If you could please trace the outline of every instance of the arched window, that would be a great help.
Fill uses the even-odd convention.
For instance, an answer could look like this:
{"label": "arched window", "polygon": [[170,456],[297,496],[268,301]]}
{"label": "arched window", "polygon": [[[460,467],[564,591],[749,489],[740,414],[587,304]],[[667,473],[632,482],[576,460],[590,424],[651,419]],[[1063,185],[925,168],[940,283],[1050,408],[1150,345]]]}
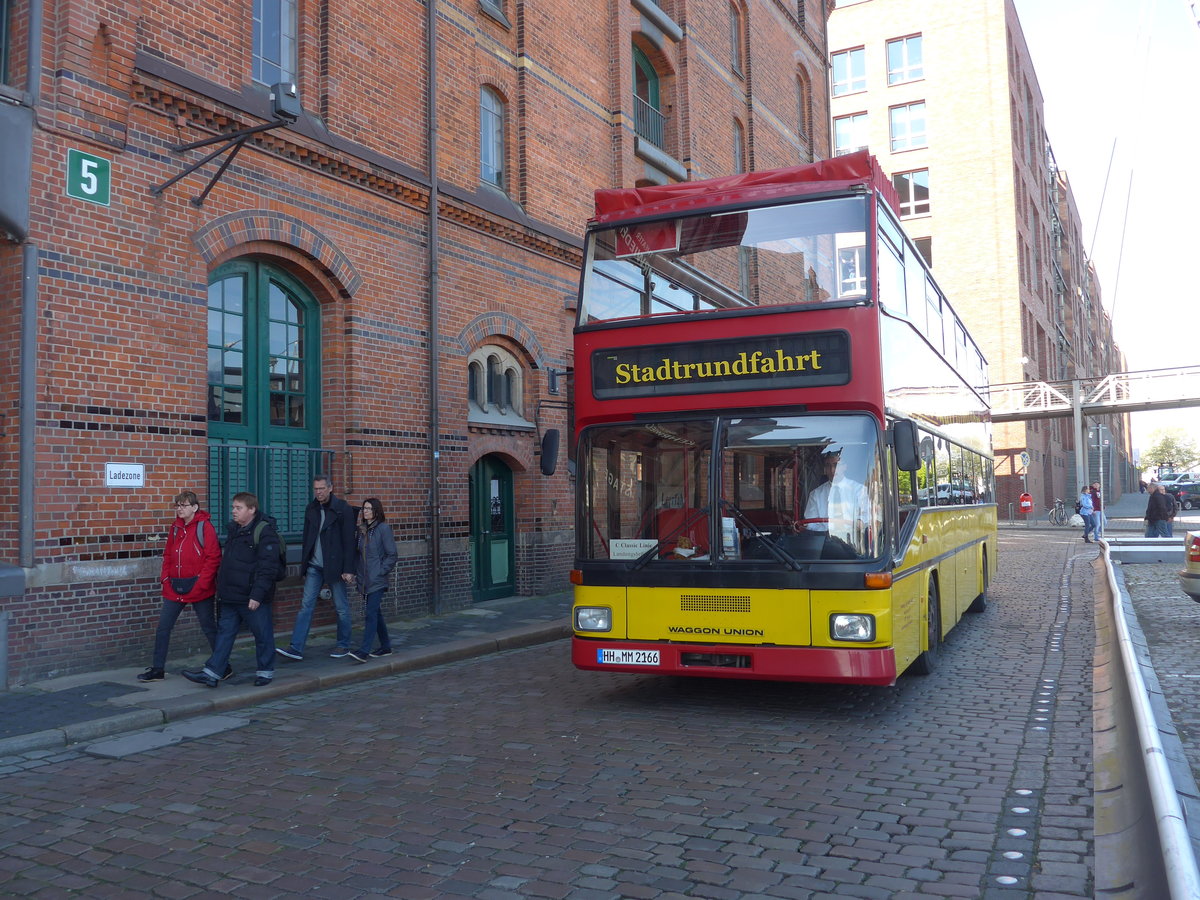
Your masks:
{"label": "arched window", "polygon": [[473,352],[468,359],[468,420],[476,423],[525,427],[532,426],[523,416],[523,396],[524,372],[522,364],[512,353],[497,345],[486,345]]}
{"label": "arched window", "polygon": [[480,91],[480,173],[481,181],[506,191],[505,164],[505,103],[494,89],[485,85]]}
{"label": "arched window", "polygon": [[746,160],[745,129],[741,122],[734,118],[733,123],[733,169],[734,173],[742,173],[747,171]]}
{"label": "arched window", "polygon": [[796,83],[797,99],[797,133],[801,147],[801,162],[813,162],[812,148],[813,144],[812,113],[812,100],[811,85],[806,71],[802,69],[798,71]]}
{"label": "arched window", "polygon": [[300,283],[283,271],[259,260],[241,259],[222,266],[211,275],[208,292],[207,397],[209,460],[209,507],[220,510],[238,490],[255,493],[286,534],[302,528],[304,504],[309,500],[307,484],[315,474],[328,472],[329,454],[320,449],[321,423],[320,394],[320,318],[318,304]]}
{"label": "arched window", "polygon": [[740,75],[743,71],[743,56],[742,52],[743,42],[743,31],[741,10],[736,2],[730,2],[729,11],[730,35],[731,50],[730,54],[731,68],[734,73]]}

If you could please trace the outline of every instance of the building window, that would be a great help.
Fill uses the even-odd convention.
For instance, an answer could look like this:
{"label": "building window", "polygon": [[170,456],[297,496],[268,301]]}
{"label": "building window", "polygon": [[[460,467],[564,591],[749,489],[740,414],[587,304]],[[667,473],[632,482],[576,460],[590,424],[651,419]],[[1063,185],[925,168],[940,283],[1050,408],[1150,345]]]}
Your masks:
{"label": "building window", "polygon": [[923,59],[921,34],[887,41],[888,84],[892,85],[917,80],[923,78]]}
{"label": "building window", "polygon": [[899,211],[902,218],[912,216],[929,214],[930,210],[929,189],[929,169],[920,169],[912,171],[897,173],[892,178],[893,184],[898,194],[900,205]]}
{"label": "building window", "polygon": [[890,120],[890,146],[893,153],[927,146],[925,112],[925,101],[919,101],[909,104],[893,107],[889,110]]}
{"label": "building window", "polygon": [[731,68],[734,73],[740,75],[743,70],[742,50],[743,42],[742,15],[737,3],[731,2],[729,8],[729,18],[731,51],[730,52]]}
{"label": "building window", "polygon": [[843,248],[838,251],[839,279],[839,296],[865,296],[867,289],[867,275],[865,246]]}
{"label": "building window", "polygon": [[916,238],[912,241],[930,269],[933,265],[931,239],[929,236],[922,238]]}
{"label": "building window", "polygon": [[747,172],[746,163],[745,130],[742,124],[735,118],[733,124],[733,171],[737,173]]}
{"label": "building window", "polygon": [[281,532],[294,533],[301,529],[312,475],[326,471],[329,452],[320,449],[321,420],[320,317],[317,301],[290,275],[263,262],[243,258],[223,265],[209,279],[207,305],[207,434],[209,449],[208,493],[214,508],[242,489],[254,492],[278,520]]}
{"label": "building window", "polygon": [[484,85],[480,93],[480,174],[481,180],[502,190],[506,190],[505,167],[505,104],[493,88]]}
{"label": "building window", "polygon": [[295,0],[253,0],[253,80],[269,85],[294,81],[296,69],[296,47],[297,25]]}
{"label": "building window", "polygon": [[865,61],[866,56],[865,49],[860,47],[832,54],[832,93],[834,97],[866,90]]}
{"label": "building window", "polygon": [[634,120],[635,134],[660,149],[664,149],[665,131],[665,117],[661,111],[660,86],[658,74],[648,58],[639,48],[633,47],[634,77]]}
{"label": "building window", "polygon": [[[812,113],[811,92],[810,81],[806,72],[802,68],[797,77],[797,132],[801,142],[811,157]],[[804,161],[811,161],[810,157]]]}
{"label": "building window", "polygon": [[834,145],[835,155],[844,155],[867,147],[867,114],[863,112],[834,118]]}
{"label": "building window", "polygon": [[524,427],[531,425],[523,418],[523,391],[524,375],[522,365],[514,355],[499,346],[487,345],[473,352],[468,359],[467,381],[468,419],[475,423]]}

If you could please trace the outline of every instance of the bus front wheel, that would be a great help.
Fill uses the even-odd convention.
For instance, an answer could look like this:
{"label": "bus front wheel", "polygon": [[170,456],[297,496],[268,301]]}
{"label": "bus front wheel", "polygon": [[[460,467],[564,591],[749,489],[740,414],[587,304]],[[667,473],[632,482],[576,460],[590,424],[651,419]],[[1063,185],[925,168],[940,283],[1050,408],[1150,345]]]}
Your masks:
{"label": "bus front wheel", "polygon": [[939,595],[936,580],[931,579],[928,586],[927,615],[927,649],[920,653],[912,664],[911,671],[918,675],[927,675],[933,673],[937,668],[940,655],[941,632]]}

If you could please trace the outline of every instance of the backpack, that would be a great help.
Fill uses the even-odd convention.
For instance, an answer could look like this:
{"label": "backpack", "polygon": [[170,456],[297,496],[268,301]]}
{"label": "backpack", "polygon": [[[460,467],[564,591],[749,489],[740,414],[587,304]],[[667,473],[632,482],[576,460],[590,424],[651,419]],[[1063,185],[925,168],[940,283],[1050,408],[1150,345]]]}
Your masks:
{"label": "backpack", "polygon": [[[287,573],[287,549],[286,542],[281,534],[277,533],[279,544],[280,565],[275,578],[276,582],[283,581]],[[252,535],[252,546],[257,549],[263,531],[268,523],[274,525],[274,520],[269,517],[265,517],[255,525]]]}
{"label": "backpack", "polygon": [[1075,511],[1077,514],[1082,512],[1082,504],[1078,499],[1075,503]]}

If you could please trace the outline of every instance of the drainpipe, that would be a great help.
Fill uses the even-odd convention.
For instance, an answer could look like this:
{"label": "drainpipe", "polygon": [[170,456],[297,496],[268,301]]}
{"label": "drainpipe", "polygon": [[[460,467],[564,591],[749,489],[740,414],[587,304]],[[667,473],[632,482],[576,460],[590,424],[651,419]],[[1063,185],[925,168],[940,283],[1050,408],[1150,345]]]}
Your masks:
{"label": "drainpipe", "polygon": [[428,297],[429,321],[428,325],[430,394],[429,398],[431,546],[430,550],[431,576],[430,580],[432,611],[435,615],[441,611],[441,551],[440,438],[439,400],[440,388],[439,357],[440,334],[439,329],[439,203],[437,85],[439,74],[437,65],[436,22],[439,0],[426,0],[427,74],[427,158],[429,162]]}
{"label": "drainpipe", "polygon": [[[18,564],[26,569],[35,566],[35,440],[38,357],[37,352],[38,295],[38,251],[35,244],[27,242],[22,247],[21,325],[18,412],[19,442],[18,489]],[[26,88],[31,109],[36,110],[40,97],[40,83],[42,60],[43,0],[33,0],[30,4]]]}

